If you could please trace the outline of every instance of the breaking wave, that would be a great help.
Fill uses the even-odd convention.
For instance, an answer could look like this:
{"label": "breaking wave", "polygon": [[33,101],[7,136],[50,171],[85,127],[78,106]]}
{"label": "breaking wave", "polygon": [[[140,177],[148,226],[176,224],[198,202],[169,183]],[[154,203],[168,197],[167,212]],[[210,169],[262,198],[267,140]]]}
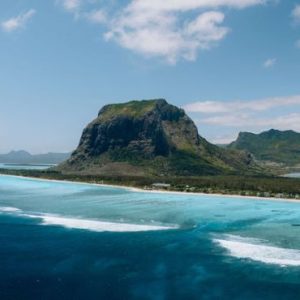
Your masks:
{"label": "breaking wave", "polygon": [[46,214],[30,214],[26,213],[19,209],[14,207],[0,207],[0,213],[14,213],[22,217],[32,218],[41,220],[41,225],[60,226],[67,228],[74,229],[80,229],[93,231],[100,232],[133,232],[156,231],[160,231],[165,230],[176,229],[179,227],[176,225],[169,226],[163,225],[156,225],[136,224],[116,222],[110,222],[97,220],[77,218],[71,217],[65,217],[60,215]]}
{"label": "breaking wave", "polygon": [[226,235],[224,239],[214,239],[214,242],[226,249],[231,256],[242,259],[248,259],[268,264],[274,264],[282,266],[300,266],[300,250],[294,249],[290,249],[277,247],[264,244],[262,240],[248,238],[244,238],[237,236],[230,235]]}
{"label": "breaking wave", "polygon": [[42,225],[55,225],[62,226],[66,228],[79,229],[101,232],[134,232],[149,231],[166,230],[179,228],[176,226],[166,226],[152,225],[132,224],[124,223],[106,222],[95,220],[84,219],[64,217],[55,215],[46,214],[42,215],[26,215],[34,218],[42,218]]}
{"label": "breaking wave", "polygon": [[9,213],[17,212],[21,212],[21,210],[17,208],[13,207],[0,207],[0,212]]}

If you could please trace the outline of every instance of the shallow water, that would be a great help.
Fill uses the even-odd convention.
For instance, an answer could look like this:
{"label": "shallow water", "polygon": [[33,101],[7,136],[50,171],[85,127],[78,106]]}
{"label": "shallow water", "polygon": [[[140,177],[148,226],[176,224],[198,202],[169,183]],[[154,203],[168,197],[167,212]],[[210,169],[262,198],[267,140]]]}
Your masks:
{"label": "shallow water", "polygon": [[296,178],[300,178],[300,173],[298,172],[296,173],[290,173],[285,175],[285,177]]}
{"label": "shallow water", "polygon": [[217,196],[183,195],[132,191],[128,189],[104,187],[82,184],[42,181],[0,175],[0,299],[275,299],[299,299],[300,291],[300,203],[234,198]]}
{"label": "shallow water", "polygon": [[50,168],[51,167],[55,166],[56,165],[44,164],[14,164],[0,163],[0,169],[17,170],[45,170]]}

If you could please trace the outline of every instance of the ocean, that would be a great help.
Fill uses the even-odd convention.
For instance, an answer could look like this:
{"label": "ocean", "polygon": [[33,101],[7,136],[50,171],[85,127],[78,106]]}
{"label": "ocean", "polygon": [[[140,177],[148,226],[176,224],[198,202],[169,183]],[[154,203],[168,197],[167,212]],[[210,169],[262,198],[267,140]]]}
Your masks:
{"label": "ocean", "polygon": [[173,299],[300,299],[300,203],[223,196],[141,192],[124,188],[39,180],[10,176],[0,176],[0,299],[86,299],[125,299],[150,300]]}

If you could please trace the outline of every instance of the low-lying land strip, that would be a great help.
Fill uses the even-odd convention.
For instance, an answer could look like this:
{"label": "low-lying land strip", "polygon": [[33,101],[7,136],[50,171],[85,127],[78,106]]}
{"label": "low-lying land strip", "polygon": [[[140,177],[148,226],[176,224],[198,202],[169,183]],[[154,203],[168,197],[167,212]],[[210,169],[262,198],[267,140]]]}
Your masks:
{"label": "low-lying land strip", "polygon": [[21,176],[57,180],[63,180],[90,183],[106,184],[133,187],[149,190],[157,189],[182,192],[217,194],[248,196],[254,196],[272,198],[277,198],[300,199],[300,179],[296,178],[273,177],[259,176],[209,176],[187,177],[148,177],[116,176],[112,177],[106,176],[81,175],[63,174],[56,171],[48,170],[44,171],[30,170],[14,170],[0,169],[0,174]]}

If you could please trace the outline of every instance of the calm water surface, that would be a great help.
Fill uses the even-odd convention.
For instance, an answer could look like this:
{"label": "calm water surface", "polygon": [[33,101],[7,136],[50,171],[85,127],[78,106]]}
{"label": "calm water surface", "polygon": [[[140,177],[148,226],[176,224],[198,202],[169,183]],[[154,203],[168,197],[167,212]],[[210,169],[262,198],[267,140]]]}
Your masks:
{"label": "calm water surface", "polygon": [[296,173],[290,173],[285,175],[285,177],[296,178],[300,178],[300,173],[298,172]]}
{"label": "calm water surface", "polygon": [[0,299],[173,299],[300,299],[300,203],[259,200],[226,197],[137,192],[126,189],[79,184],[42,181],[0,175]]}
{"label": "calm water surface", "polygon": [[44,164],[16,164],[0,163],[0,169],[4,169],[19,170],[45,170],[51,167],[55,166],[56,165]]}

